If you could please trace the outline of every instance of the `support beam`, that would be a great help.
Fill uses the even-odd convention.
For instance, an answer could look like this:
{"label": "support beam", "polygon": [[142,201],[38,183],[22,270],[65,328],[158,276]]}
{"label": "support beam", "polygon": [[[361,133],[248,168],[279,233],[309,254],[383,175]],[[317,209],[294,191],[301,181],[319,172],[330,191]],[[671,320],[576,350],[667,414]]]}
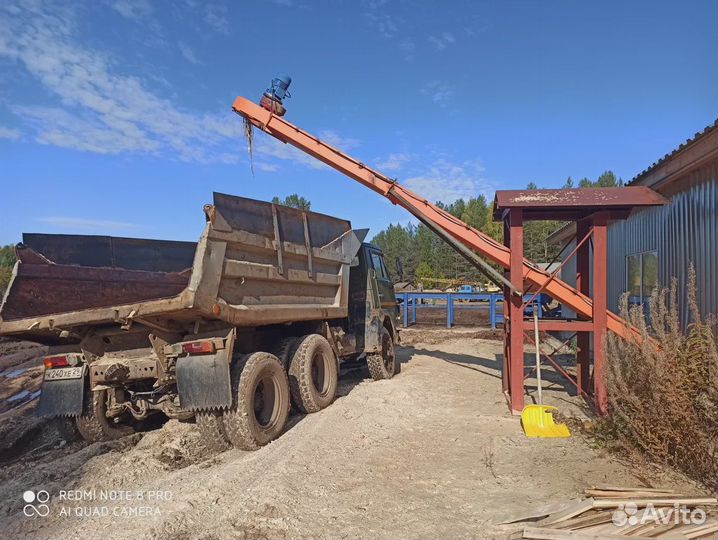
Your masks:
{"label": "support beam", "polygon": [[[512,414],[520,414],[524,406],[524,342],[523,319],[523,296],[510,295],[508,317],[505,313],[505,319],[509,324],[509,330],[510,352],[509,367],[511,407]],[[515,289],[523,290],[523,240],[524,234],[522,208],[512,208],[509,212],[509,235],[511,239],[510,262],[510,281]]]}
{"label": "support beam", "polygon": [[[586,394],[590,394],[590,336],[589,331],[593,330],[593,324],[589,323],[588,331],[584,331],[577,333],[577,381],[580,389]],[[577,249],[576,260],[576,289],[585,296],[590,297],[590,270],[589,243],[586,242]],[[585,220],[578,222],[576,226],[576,243],[578,244],[590,231],[590,223]]]}
{"label": "support beam", "polygon": [[593,215],[593,316],[594,330],[593,334],[594,360],[594,395],[597,412],[603,415],[607,414],[608,410],[607,395],[604,381],[605,365],[605,343],[607,328],[607,228],[608,216],[604,212]]}
{"label": "support beam", "polygon": [[586,333],[586,335],[593,330],[593,323],[589,321],[559,320],[543,319],[545,320],[539,320],[539,329],[542,331],[557,331]]}
{"label": "support beam", "polygon": [[[504,297],[503,304],[503,318],[504,322],[503,327],[504,338],[503,340],[504,350],[502,372],[502,388],[510,407],[510,395],[509,384],[510,378],[509,365],[509,361],[511,353],[509,335],[509,323],[508,319],[509,313],[509,307],[512,295],[510,289],[504,285],[503,290]],[[503,238],[505,247],[510,250],[511,243],[510,230],[508,223],[508,217],[503,222]],[[508,271],[504,271],[505,277],[510,278]]]}

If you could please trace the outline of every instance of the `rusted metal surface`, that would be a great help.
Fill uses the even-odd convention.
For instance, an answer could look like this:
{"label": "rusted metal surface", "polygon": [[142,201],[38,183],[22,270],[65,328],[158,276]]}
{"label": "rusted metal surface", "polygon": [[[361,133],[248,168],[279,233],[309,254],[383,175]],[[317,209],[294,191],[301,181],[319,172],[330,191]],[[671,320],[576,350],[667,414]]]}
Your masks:
{"label": "rusted metal surface", "polygon": [[36,264],[20,263],[14,280],[6,301],[2,307],[2,319],[8,321],[49,314],[138,302],[177,295],[186,287],[189,277],[174,273],[151,272],[110,268],[99,268],[53,264]]}
{"label": "rusted metal surface", "polygon": [[524,208],[524,220],[545,219],[559,219],[576,220],[597,211],[606,211],[614,213],[614,219],[625,219],[634,208],[665,205],[667,201],[663,196],[644,186],[628,187],[594,188],[517,190],[500,190],[496,192],[493,209],[494,220],[501,220],[505,210],[512,208]]}
{"label": "rusted metal surface", "polygon": [[25,233],[19,251],[26,247],[31,249],[57,264],[115,268],[162,272],[180,272],[192,266],[196,243],[192,242],[168,241],[101,236]]}
{"label": "rusted metal surface", "polygon": [[[320,214],[229,195],[215,194],[214,204],[203,207],[208,221],[198,243],[55,235],[27,235],[4,302],[0,308],[0,333],[53,343],[62,332],[74,339],[76,327],[117,325],[126,330],[137,324],[156,330],[181,333],[182,327],[192,328],[200,321],[223,321],[231,325],[250,326],[345,317],[348,312],[349,265],[362,244],[348,221]],[[187,247],[192,247],[192,259],[187,266]],[[166,268],[173,271],[149,271],[143,268]]]}

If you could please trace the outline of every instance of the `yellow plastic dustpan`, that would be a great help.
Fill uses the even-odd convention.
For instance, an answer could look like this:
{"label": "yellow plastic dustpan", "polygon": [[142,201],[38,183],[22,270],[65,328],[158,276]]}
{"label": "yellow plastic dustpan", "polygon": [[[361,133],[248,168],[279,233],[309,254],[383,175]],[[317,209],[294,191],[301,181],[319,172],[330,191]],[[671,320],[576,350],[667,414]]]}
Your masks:
{"label": "yellow plastic dustpan", "polygon": [[521,419],[524,430],[527,437],[554,438],[565,438],[571,436],[568,427],[564,424],[555,424],[551,411],[558,409],[552,406],[544,406],[542,403],[542,390],[540,356],[540,348],[537,309],[534,305],[534,333],[536,349],[536,370],[538,397],[538,404],[525,406],[521,414]]}

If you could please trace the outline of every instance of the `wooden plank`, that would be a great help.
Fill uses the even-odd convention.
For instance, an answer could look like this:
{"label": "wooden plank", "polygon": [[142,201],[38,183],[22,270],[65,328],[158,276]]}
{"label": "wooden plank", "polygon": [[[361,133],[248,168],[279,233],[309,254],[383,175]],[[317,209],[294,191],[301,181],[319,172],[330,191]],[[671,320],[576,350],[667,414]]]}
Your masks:
{"label": "wooden plank", "polygon": [[714,506],[718,505],[718,499],[709,497],[701,498],[679,498],[641,498],[633,499],[629,498],[623,499],[593,499],[593,508],[612,508],[629,503],[633,503],[639,507],[643,507],[649,504],[656,506],[671,506],[675,504],[691,506]]}
{"label": "wooden plank", "polygon": [[675,491],[670,489],[655,488],[645,487],[628,487],[624,486],[620,487],[607,485],[597,485],[592,487],[588,489],[591,489],[603,491],[642,491],[656,493],[675,493]]}
{"label": "wooden plank", "polygon": [[599,490],[595,489],[585,489],[584,494],[588,497],[592,497],[597,499],[610,498],[629,498],[638,497],[642,498],[659,497],[678,497],[682,495],[669,491],[665,492],[643,491],[633,491],[631,490],[621,491]]}
{"label": "wooden plank", "polygon": [[[611,540],[625,540],[626,537],[620,534],[593,534],[576,531],[536,527],[525,527],[523,531],[523,538],[539,540],[602,540],[606,539]],[[653,540],[649,537],[631,537],[635,540]]]}
{"label": "wooden plank", "polygon": [[576,517],[559,523],[557,528],[574,530],[593,526],[608,523],[612,521],[612,512],[604,510],[590,510]]}
{"label": "wooden plank", "polygon": [[512,515],[499,524],[509,524],[548,516],[551,514],[564,510],[571,505],[574,501],[564,501],[560,502],[557,502],[540,505],[530,510],[526,510]]}
{"label": "wooden plank", "polygon": [[593,508],[595,501],[591,498],[581,500],[577,500],[568,506],[563,510],[550,515],[546,518],[538,522],[537,525],[552,525],[570,519],[587,511]]}
{"label": "wooden plank", "polygon": [[699,525],[684,527],[680,529],[680,532],[684,534],[687,538],[692,539],[697,538],[718,532],[718,522],[714,520],[711,522],[707,522],[703,524]]}

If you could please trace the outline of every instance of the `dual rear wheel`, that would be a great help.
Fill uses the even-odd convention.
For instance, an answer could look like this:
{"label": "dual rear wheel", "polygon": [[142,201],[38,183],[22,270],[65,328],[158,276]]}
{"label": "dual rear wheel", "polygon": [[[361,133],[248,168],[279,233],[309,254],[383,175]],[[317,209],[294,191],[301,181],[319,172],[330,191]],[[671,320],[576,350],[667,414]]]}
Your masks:
{"label": "dual rear wheel", "polygon": [[311,334],[300,338],[287,338],[280,341],[272,354],[267,352],[257,352],[242,356],[232,367],[231,375],[232,397],[232,406],[223,412],[211,411],[196,413],[197,423],[207,447],[219,451],[226,449],[230,444],[244,450],[255,450],[277,438],[285,429],[292,401],[302,413],[315,413],[331,404],[335,397],[338,383],[338,365],[336,357],[328,341],[320,334]]}

